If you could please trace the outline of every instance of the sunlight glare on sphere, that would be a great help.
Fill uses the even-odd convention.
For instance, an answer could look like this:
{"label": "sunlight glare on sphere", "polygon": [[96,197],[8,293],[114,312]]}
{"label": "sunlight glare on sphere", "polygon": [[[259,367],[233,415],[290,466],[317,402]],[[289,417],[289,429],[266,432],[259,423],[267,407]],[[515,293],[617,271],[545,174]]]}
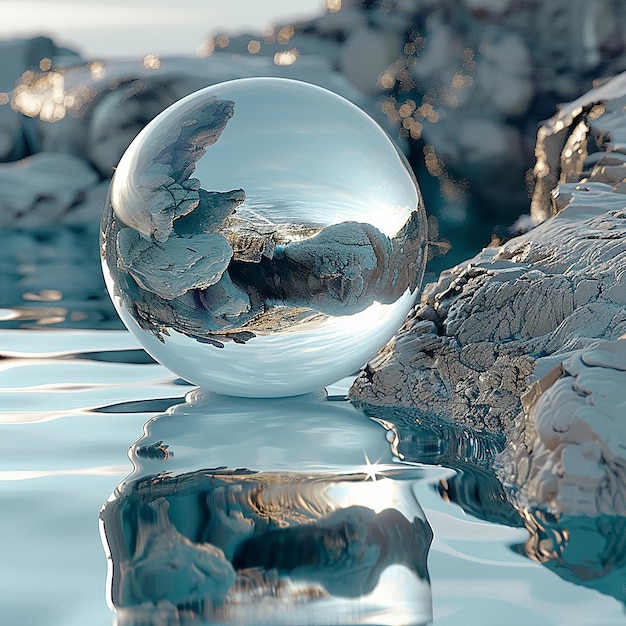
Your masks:
{"label": "sunlight glare on sphere", "polygon": [[382,129],[362,110],[334,93],[300,81],[254,77],[218,84],[191,94],[165,110],[138,135],[120,161],[110,186],[102,221],[101,251],[107,287],[120,317],[150,355],[181,378],[215,392],[248,397],[277,397],[311,392],[355,372],[393,336],[414,303],[422,279],[426,256],[426,220],[418,186],[406,160]]}

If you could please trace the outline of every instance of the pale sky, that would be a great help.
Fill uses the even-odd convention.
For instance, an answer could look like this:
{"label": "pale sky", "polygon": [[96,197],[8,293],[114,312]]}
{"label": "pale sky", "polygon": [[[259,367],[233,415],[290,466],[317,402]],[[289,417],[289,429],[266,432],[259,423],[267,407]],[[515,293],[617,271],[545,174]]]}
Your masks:
{"label": "pale sky", "polygon": [[136,0],[131,3],[127,0],[0,0],[0,38],[4,39],[43,34],[51,36],[58,44],[74,48],[88,58],[119,56],[186,54],[196,54],[199,46],[207,37],[221,34],[236,35],[242,33],[261,34],[272,25],[288,23],[289,19],[313,17],[322,13],[325,4],[324,0]]}

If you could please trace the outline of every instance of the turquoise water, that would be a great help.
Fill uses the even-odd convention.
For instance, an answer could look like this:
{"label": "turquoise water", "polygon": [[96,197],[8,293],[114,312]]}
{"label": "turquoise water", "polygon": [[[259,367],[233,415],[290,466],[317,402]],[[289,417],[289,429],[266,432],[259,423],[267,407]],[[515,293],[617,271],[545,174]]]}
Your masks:
{"label": "turquoise water", "polygon": [[[425,554],[427,573],[410,579],[420,593],[407,599],[396,588],[387,599],[413,610],[416,621],[430,614],[437,626],[520,624],[616,624],[624,622],[624,555],[621,519],[567,519],[560,527],[537,514],[525,519],[507,503],[487,464],[499,442],[478,440],[469,434],[419,422],[407,415],[363,413],[343,400],[349,378],[329,388],[328,400],[319,395],[288,400],[287,405],[209,397],[182,402],[192,388],[147,357],[115,319],[103,290],[97,261],[90,250],[80,259],[58,247],[55,255],[28,253],[28,237],[17,246],[3,248],[0,266],[16,270],[0,274],[0,504],[0,615],[4,624],[62,625],[113,624],[115,616],[106,600],[111,591],[103,537],[121,539],[111,531],[111,520],[126,520],[122,540],[134,531],[132,518],[118,505],[132,502],[132,490],[140,479],[156,490],[155,476],[188,476],[203,467],[214,482],[221,475],[217,467],[252,468],[254,485],[267,486],[286,477],[315,475],[334,494],[332,518],[365,502],[377,515],[382,507],[413,512],[435,535]],[[300,478],[277,493],[305,500],[298,511],[311,511],[306,480]],[[309,566],[310,577],[331,590],[338,584],[332,570]],[[402,453],[412,465],[393,464],[393,452]],[[170,505],[170,515],[182,533],[187,532]],[[335,595],[341,600],[356,593],[343,587]],[[377,508],[376,497],[396,499]],[[106,503],[104,529],[98,519]],[[69,241],[73,233],[60,232],[57,236]],[[408,623],[405,613],[396,621],[383,623]],[[529,540],[529,528],[534,529],[535,542]],[[396,552],[390,562],[403,560]],[[356,573],[346,577],[354,585]]]}

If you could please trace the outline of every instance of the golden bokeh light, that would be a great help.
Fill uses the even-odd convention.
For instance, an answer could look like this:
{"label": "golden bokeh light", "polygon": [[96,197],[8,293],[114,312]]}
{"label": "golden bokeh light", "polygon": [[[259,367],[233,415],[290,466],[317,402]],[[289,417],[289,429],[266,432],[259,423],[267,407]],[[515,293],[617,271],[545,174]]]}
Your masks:
{"label": "golden bokeh light", "polygon": [[147,54],[143,60],[143,64],[144,68],[149,69],[153,69],[155,70],[160,68],[161,64],[159,57],[153,54]]}
{"label": "golden bokeh light", "polygon": [[250,41],[247,46],[247,49],[248,53],[253,54],[257,54],[259,53],[261,48],[261,44],[259,40],[250,40]]}
{"label": "golden bokeh light", "polygon": [[230,40],[228,36],[224,34],[220,35],[215,39],[215,43],[217,47],[221,48],[225,48],[230,44]]}
{"label": "golden bokeh light", "polygon": [[98,61],[90,62],[88,66],[91,76],[94,80],[101,80],[105,75],[106,71],[104,65]]}
{"label": "golden bokeh light", "polygon": [[411,126],[409,134],[410,134],[411,138],[416,140],[421,138],[423,129],[423,125],[419,122],[415,121],[413,125]]}
{"label": "golden bokeh light", "polygon": [[286,45],[290,40],[293,36],[295,32],[293,26],[285,26],[278,31],[276,38],[277,42],[282,45]]}
{"label": "golden bokeh light", "polygon": [[399,107],[398,112],[403,118],[410,116],[416,108],[416,104],[412,99],[408,99]]}
{"label": "golden bokeh light", "polygon": [[67,104],[65,100],[66,96],[64,76],[58,72],[48,72],[44,74],[38,74],[28,70],[22,76],[13,93],[11,104],[13,109],[29,117],[39,117],[44,121],[52,122],[61,120],[65,117]]}
{"label": "golden bokeh light", "polygon": [[471,86],[473,82],[472,76],[463,74],[457,71],[453,77],[451,84],[452,89],[457,90],[457,91],[467,87]]}
{"label": "golden bokeh light", "polygon": [[285,66],[292,65],[298,58],[300,53],[297,48],[293,48],[288,50],[276,53],[273,59],[275,65],[281,66]]}
{"label": "golden bokeh light", "polygon": [[380,74],[379,79],[378,77],[378,82],[381,87],[385,89],[392,89],[395,85],[396,79],[392,71],[386,70]]}
{"label": "golden bokeh light", "polygon": [[54,302],[62,300],[63,296],[62,292],[58,290],[54,289],[44,289],[37,292],[26,292],[22,294],[22,299],[29,301],[50,302]]}
{"label": "golden bokeh light", "polygon": [[[74,114],[81,109],[84,104],[93,100],[97,94],[97,89],[92,86],[83,84],[72,88],[68,88],[63,70],[40,72],[29,70],[22,75],[12,93],[0,93],[0,105],[9,104],[16,111],[29,117],[39,117],[42,121],[51,122],[56,122],[66,117],[68,113]],[[86,65],[93,80],[100,80],[105,74],[105,69],[102,63],[96,61]]]}
{"label": "golden bokeh light", "polygon": [[198,48],[198,55],[202,57],[207,57],[212,55],[215,50],[215,42],[211,39],[203,42]]}

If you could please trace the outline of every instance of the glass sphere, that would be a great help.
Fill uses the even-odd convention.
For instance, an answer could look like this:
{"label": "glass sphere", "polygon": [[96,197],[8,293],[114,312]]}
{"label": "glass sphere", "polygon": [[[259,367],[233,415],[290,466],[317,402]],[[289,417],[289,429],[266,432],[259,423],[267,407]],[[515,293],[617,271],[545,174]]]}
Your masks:
{"label": "glass sphere", "polygon": [[247,397],[278,397],[310,392],[355,372],[393,336],[414,303],[423,276],[427,242],[425,214],[417,183],[405,159],[382,129],[362,110],[334,93],[300,81],[272,78],[251,78],[218,84],[191,94],[165,110],[144,128],[125,152],[112,179],[102,221],[101,251],[107,287],[120,317],[150,355],[180,377],[214,392]]}

